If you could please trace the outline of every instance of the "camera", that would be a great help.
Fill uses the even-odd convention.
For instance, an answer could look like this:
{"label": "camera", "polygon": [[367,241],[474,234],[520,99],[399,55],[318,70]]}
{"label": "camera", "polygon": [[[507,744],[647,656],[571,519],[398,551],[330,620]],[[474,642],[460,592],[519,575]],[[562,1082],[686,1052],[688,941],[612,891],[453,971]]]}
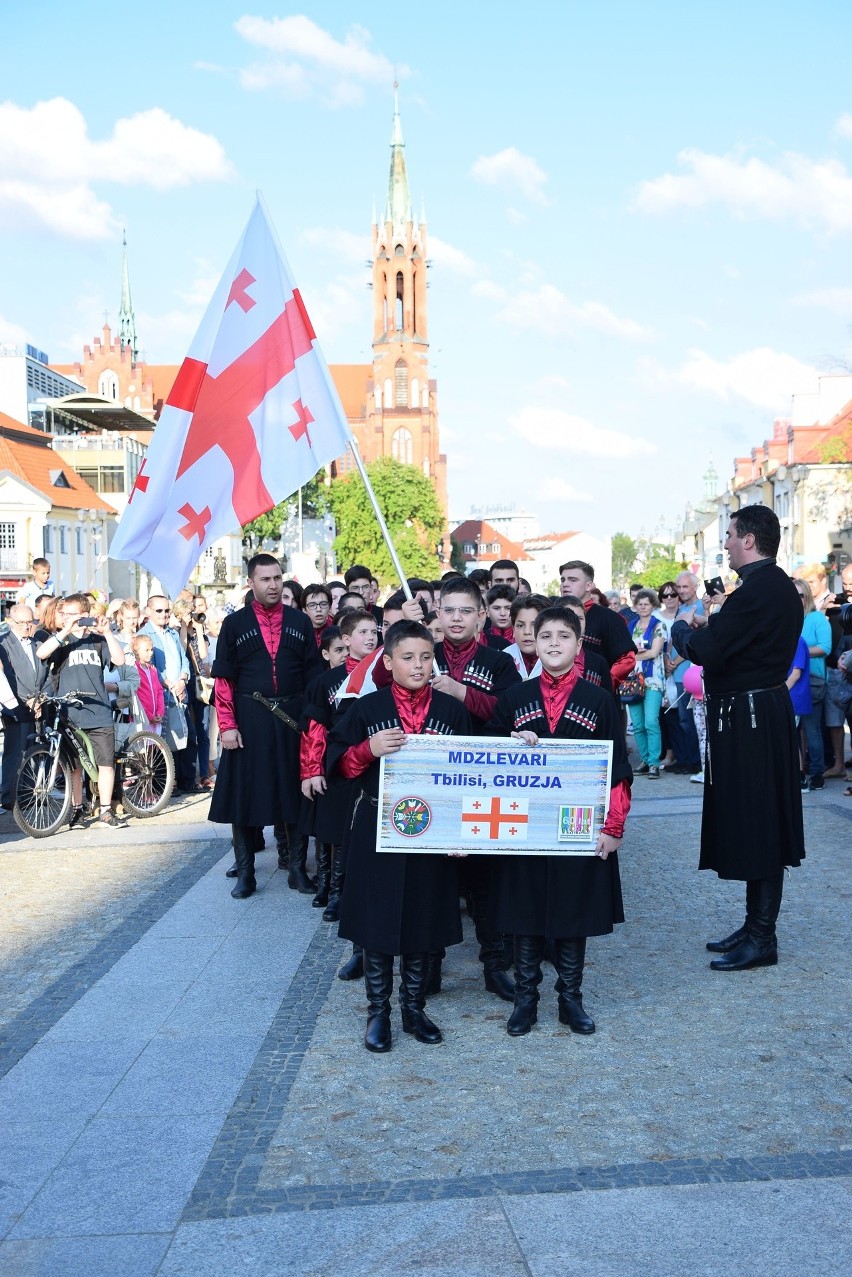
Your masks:
{"label": "camera", "polygon": [[77,626],[81,628],[92,628],[96,626],[98,620],[94,617],[88,616],[81,616],[77,622]]}
{"label": "camera", "polygon": [[206,619],[206,613],[193,612],[191,615],[192,620],[196,622],[203,623]]}

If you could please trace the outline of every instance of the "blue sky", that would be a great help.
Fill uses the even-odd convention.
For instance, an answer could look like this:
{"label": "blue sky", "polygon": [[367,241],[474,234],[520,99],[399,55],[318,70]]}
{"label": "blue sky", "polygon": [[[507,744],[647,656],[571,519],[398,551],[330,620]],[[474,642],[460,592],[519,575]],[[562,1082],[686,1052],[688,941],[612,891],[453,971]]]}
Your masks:
{"label": "blue sky", "polygon": [[133,295],[142,345],[150,363],[179,362],[252,207],[254,189],[262,189],[329,363],[368,361],[372,331],[367,269],[372,200],[385,198],[395,67],[412,193],[426,208],[432,270],[429,303],[432,374],[437,378],[452,516],[465,517],[470,504],[515,502],[539,513],[543,529],[584,528],[597,534],[674,525],[688,500],[698,500],[709,455],[722,476],[789,411],[791,393],[813,391],[816,377],[852,360],[852,89],[849,84],[852,11],[835,3],[657,4],[430,5],[318,4],[148,3],[142,11],[95,10],[36,0],[5,15],[0,67],[0,340],[32,340],[58,362],[72,360],[118,307],[121,227],[127,225]]}

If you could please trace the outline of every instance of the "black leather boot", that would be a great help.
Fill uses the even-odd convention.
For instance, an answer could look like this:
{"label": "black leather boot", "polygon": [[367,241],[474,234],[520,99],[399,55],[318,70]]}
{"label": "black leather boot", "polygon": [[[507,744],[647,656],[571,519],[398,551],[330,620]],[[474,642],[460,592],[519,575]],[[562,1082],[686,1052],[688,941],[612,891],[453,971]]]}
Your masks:
{"label": "black leather boot", "polygon": [[[247,844],[252,851],[257,852],[265,848],[265,844],[263,834],[263,828],[259,827],[244,827],[246,830]],[[226,872],[225,876],[228,878],[236,878],[239,872],[236,858],[234,863]]]}
{"label": "black leather boot", "polygon": [[236,899],[242,899],[250,897],[256,891],[256,881],[254,869],[254,841],[252,827],[233,825],[232,829],[237,871],[237,880],[231,892],[232,897]]}
{"label": "black leather boot", "polygon": [[327,905],[321,919],[327,922],[339,921],[340,907],[345,875],[345,863],[343,847],[334,847],[333,852],[329,886],[329,896]]}
{"label": "black leather boot", "polygon": [[776,965],[778,960],[776,930],[775,926],[780,908],[783,890],[783,869],[770,877],[749,881],[747,895],[747,935],[737,946],[710,963],[712,969],[722,971],[746,970],[762,966]]}
{"label": "black leather boot", "polygon": [[556,966],[561,984],[558,1003],[560,1023],[568,1025],[572,1031],[579,1034],[588,1035],[595,1032],[595,1023],[583,1008],[581,989],[585,958],[586,941],[584,937],[565,939],[557,939],[555,943]]}
{"label": "black leather boot", "polygon": [[447,951],[443,948],[441,951],[429,952],[426,978],[425,993],[427,998],[440,994],[442,986],[442,963]]}
{"label": "black leather boot", "polygon": [[541,965],[544,953],[544,936],[515,936],[514,941],[515,964],[514,1009],[507,1023],[507,1032],[513,1036],[520,1036],[530,1032],[537,1019],[537,1006],[539,999],[538,987],[542,979]]}
{"label": "black leather boot", "polygon": [[306,871],[307,852],[309,839],[307,835],[301,834],[295,824],[275,825],[275,833],[278,852],[279,867],[288,871],[287,883],[289,888],[303,894],[314,894],[317,885],[308,875]]}
{"label": "black leather boot", "polygon": [[400,958],[400,972],[399,1001],[403,1028],[404,1032],[413,1034],[417,1041],[427,1044],[437,1044],[443,1041],[442,1032],[425,1013],[425,988],[430,955],[425,952],[404,954]]}
{"label": "black leather boot", "polygon": [[376,1053],[383,1053],[391,1050],[392,1042],[390,1015],[390,1001],[393,979],[393,956],[373,951],[363,951],[364,976],[368,1005],[368,1017],[364,1043],[367,1050]]}
{"label": "black leather boot", "polygon": [[738,946],[746,937],[748,933],[748,923],[749,913],[755,908],[756,896],[755,891],[757,880],[749,880],[746,884],[746,917],[743,925],[729,935],[720,940],[707,942],[706,950],[715,953],[727,953]]}
{"label": "black leather boot", "polygon": [[317,870],[316,885],[316,893],[312,901],[312,906],[316,908],[325,908],[329,898],[329,886],[332,849],[331,844],[315,841],[316,863]]}
{"label": "black leather boot", "polygon": [[364,976],[364,971],[363,950],[361,946],[353,943],[353,951],[351,956],[347,962],[341,967],[337,974],[339,979],[346,981],[350,981],[360,979]]}

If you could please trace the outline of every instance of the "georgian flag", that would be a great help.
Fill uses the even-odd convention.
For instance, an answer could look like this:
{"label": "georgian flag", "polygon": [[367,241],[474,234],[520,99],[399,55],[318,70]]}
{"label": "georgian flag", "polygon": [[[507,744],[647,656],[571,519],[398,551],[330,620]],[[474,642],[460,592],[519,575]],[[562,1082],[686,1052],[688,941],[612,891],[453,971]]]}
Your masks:
{"label": "georgian flag", "polygon": [[379,659],[383,653],[383,647],[381,643],[376,650],[363,658],[342,683],[335,694],[335,701],[338,706],[346,699],[359,698],[371,692],[378,690],[374,681],[373,673]]}
{"label": "georgian flag", "polygon": [[210,303],[162,411],[149,448],[109,550],[110,558],[135,560],[155,574],[172,594],[184,586],[206,546],[282,502],[348,448],[352,435],[307,314],[260,196],[248,224]]}
{"label": "georgian flag", "polygon": [[505,844],[511,842],[526,842],[529,822],[528,797],[514,796],[511,791],[506,796],[463,796],[462,803],[460,835],[463,840],[499,841]]}

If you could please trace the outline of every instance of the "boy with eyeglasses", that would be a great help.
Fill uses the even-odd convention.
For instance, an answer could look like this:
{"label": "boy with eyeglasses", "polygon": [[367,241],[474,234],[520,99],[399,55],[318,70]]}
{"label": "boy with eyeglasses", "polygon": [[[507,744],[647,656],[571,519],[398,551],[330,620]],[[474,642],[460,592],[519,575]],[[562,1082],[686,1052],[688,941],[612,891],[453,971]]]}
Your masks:
{"label": "boy with eyeglasses", "polygon": [[314,630],[314,636],[318,652],[322,651],[322,640],[323,634],[330,624],[330,617],[332,598],[329,590],[323,583],[314,583],[305,587],[302,597],[302,608],[310,620]]}

